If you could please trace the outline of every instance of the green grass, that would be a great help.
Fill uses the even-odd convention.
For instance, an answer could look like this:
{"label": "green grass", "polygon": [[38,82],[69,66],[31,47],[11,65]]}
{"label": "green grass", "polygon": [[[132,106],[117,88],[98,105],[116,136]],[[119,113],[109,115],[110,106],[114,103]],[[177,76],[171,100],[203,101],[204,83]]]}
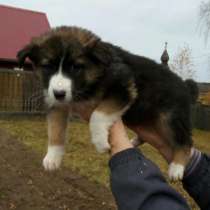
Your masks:
{"label": "green grass", "polygon": [[7,196],[5,193],[1,192],[0,193],[0,199],[5,199]]}
{"label": "green grass", "polygon": [[[108,167],[109,156],[106,154],[101,155],[96,152],[94,146],[90,142],[90,137],[88,128],[88,124],[76,122],[70,122],[68,130],[68,137],[67,152],[64,159],[64,165],[81,174],[87,177],[91,180],[98,183],[108,187],[109,185],[109,174]],[[10,133],[15,136],[26,145],[31,148],[40,153],[44,156],[46,149],[47,142],[46,123],[44,119],[37,119],[13,120],[0,120],[0,127],[6,130]],[[210,151],[210,132],[207,132],[199,130],[193,130],[194,140],[196,147],[203,151],[208,152]],[[167,164],[155,149],[150,146],[146,144],[141,147],[142,152],[149,158],[155,162],[161,169],[166,176],[167,172]],[[190,204],[192,209],[198,209],[195,204],[188,196],[184,191],[180,183],[171,184],[188,200]]]}

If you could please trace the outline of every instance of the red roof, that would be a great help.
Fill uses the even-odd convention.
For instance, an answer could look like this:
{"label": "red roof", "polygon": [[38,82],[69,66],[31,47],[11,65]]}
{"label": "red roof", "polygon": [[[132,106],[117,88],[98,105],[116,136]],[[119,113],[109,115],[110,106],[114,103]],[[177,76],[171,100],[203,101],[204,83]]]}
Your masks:
{"label": "red roof", "polygon": [[31,38],[39,35],[49,30],[50,26],[47,18],[45,13],[38,12],[22,9],[5,6],[0,4],[0,24],[1,28],[0,33],[0,59],[7,60],[16,60],[16,55],[18,51],[28,43],[30,42]]}

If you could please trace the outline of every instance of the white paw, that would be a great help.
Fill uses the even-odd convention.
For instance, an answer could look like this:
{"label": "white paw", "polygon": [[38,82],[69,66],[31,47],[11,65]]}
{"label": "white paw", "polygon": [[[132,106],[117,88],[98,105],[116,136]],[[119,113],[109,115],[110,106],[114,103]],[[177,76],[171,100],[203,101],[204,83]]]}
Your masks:
{"label": "white paw", "polygon": [[169,177],[171,181],[175,181],[182,180],[184,175],[184,171],[185,169],[183,165],[172,162],[169,166],[169,170],[168,171]]}
{"label": "white paw", "polygon": [[110,146],[108,142],[109,141],[105,142],[97,142],[99,143],[95,144],[96,148],[99,153],[104,153],[109,151],[110,150]]}
{"label": "white paw", "polygon": [[62,146],[49,146],[48,149],[48,151],[44,159],[43,160],[43,165],[45,169],[45,170],[50,171],[51,171],[55,170],[59,168],[61,164],[63,155],[64,155],[64,147]]}
{"label": "white paw", "polygon": [[103,131],[105,132],[97,132],[96,130],[92,131],[92,139],[91,139],[93,144],[95,145],[96,149],[99,153],[103,153],[108,151],[110,150],[110,146],[108,142],[108,132],[107,130],[101,129],[101,131],[105,130]]}

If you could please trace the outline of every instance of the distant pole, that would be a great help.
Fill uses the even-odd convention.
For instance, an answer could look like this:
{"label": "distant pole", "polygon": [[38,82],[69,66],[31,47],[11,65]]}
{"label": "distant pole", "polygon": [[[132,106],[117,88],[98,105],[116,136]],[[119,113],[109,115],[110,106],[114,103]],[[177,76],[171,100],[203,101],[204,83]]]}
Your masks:
{"label": "distant pole", "polygon": [[165,43],[165,48],[161,57],[161,63],[166,66],[168,66],[169,56],[168,52],[167,51],[167,47],[168,43],[166,41]]}

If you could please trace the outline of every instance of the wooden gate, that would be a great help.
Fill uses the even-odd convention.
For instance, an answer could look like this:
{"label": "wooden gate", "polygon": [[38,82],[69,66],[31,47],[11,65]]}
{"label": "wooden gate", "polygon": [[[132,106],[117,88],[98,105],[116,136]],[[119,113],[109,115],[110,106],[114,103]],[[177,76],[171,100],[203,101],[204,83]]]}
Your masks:
{"label": "wooden gate", "polygon": [[41,84],[40,80],[36,74],[32,72],[20,71],[8,70],[4,69],[0,69],[0,112],[41,112],[43,109],[43,97]]}

